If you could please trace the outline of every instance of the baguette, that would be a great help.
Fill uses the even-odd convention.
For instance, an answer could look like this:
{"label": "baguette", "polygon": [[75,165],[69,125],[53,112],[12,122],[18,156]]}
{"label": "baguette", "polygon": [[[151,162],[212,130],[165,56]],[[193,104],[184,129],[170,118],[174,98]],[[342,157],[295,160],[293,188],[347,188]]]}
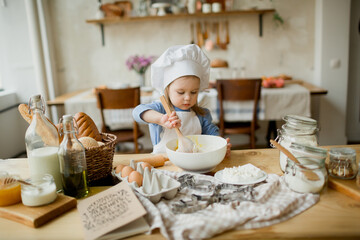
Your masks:
{"label": "baguette", "polygon": [[102,141],[102,137],[96,126],[96,125],[92,119],[86,114],[82,112],[77,112],[74,117],[76,122],[78,126],[78,138],[85,137],[90,137],[96,140],[97,141]]}
{"label": "baguette", "polygon": [[[50,132],[52,131],[45,127],[46,123],[39,119],[38,125],[36,129],[36,131],[41,137],[42,135],[42,139],[47,145],[54,146],[58,145],[55,140],[53,136],[54,136],[54,132]],[[21,104],[17,107],[22,117],[30,124],[31,124],[32,118],[32,113],[29,113],[29,106],[26,104]],[[59,139],[59,143],[60,143],[62,139],[60,137],[57,126],[50,120],[47,117],[46,119],[50,124],[54,126],[56,130],[56,134],[58,135]]]}
{"label": "baguette", "polygon": [[18,106],[18,110],[23,118],[30,124],[32,119],[32,115],[29,112],[29,108],[27,104],[21,104]]}
{"label": "baguette", "polygon": [[165,162],[169,160],[170,159],[160,154],[158,155],[156,155],[139,159],[133,160],[136,162],[146,162],[150,164],[154,167],[159,167],[164,166]]}

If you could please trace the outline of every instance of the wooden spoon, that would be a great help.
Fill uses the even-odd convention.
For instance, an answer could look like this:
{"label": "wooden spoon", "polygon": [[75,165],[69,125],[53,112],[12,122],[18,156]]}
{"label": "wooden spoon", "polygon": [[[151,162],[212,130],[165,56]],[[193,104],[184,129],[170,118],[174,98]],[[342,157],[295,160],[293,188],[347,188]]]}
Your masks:
{"label": "wooden spoon", "polygon": [[10,184],[16,182],[17,182],[27,185],[36,187],[34,185],[28,182],[18,179],[17,179],[10,177],[6,177],[4,181],[4,183],[5,185]]}
{"label": "wooden spoon", "polygon": [[[275,147],[282,152],[289,158],[296,163],[301,164],[292,153],[275,141],[271,139],[270,142]],[[302,171],[305,176],[306,176],[308,180],[315,181],[320,180],[318,175],[316,173],[307,171]]]}
{"label": "wooden spoon", "polygon": [[[196,152],[196,145],[189,139],[184,136],[178,128],[175,128],[178,138],[178,151],[180,152],[193,153],[195,149]],[[161,102],[164,107],[166,112],[168,115],[169,117],[171,114],[171,110],[164,96],[161,96],[160,99]]]}

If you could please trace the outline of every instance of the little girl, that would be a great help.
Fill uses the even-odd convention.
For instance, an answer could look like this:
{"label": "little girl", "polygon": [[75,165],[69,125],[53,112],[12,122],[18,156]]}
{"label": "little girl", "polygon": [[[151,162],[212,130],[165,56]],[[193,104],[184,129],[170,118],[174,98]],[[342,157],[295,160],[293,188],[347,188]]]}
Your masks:
{"label": "little girl", "polygon": [[[208,109],[202,108],[197,105],[197,100],[199,92],[207,88],[209,81],[210,62],[207,57],[197,45],[192,44],[190,45],[182,45],[170,47],[151,65],[151,76],[152,86],[164,94],[167,101],[174,109],[170,116],[167,115],[160,101],[156,101],[150,104],[141,104],[133,110],[133,116],[136,121],[140,123],[149,123],[150,136],[153,146],[153,153],[166,153],[165,146],[168,141],[177,137],[173,128],[179,128],[183,135],[198,135],[202,134],[209,135],[219,135],[219,130],[217,126],[212,123],[212,118]],[[228,146],[227,147],[227,157],[229,157],[231,145],[227,137]]]}

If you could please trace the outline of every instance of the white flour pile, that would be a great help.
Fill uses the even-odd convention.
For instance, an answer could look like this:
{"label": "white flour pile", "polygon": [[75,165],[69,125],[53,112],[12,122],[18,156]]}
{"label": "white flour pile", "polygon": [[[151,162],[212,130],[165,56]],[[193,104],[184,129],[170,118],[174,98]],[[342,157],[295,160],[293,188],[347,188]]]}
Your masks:
{"label": "white flour pile", "polygon": [[228,168],[223,169],[222,176],[223,180],[229,182],[240,182],[251,181],[256,180],[264,176],[264,173],[258,168],[251,164],[247,164],[245,165],[236,167]]}

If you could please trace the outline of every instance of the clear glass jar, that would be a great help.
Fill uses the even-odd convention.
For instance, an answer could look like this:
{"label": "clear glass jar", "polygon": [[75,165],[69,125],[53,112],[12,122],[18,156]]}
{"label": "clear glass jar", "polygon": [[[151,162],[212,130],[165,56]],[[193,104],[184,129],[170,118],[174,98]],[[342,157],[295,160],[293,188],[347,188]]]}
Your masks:
{"label": "clear glass jar", "polygon": [[[293,143],[297,143],[303,145],[309,146],[316,147],[318,146],[317,135],[318,130],[317,125],[317,121],[313,119],[301,116],[293,115],[286,115],[283,119],[286,123],[282,125],[281,130],[278,130],[278,135],[276,139],[277,142],[291,152],[290,145]],[[285,167],[287,162],[287,157],[284,153],[280,152],[280,166],[282,171],[285,171]]]}
{"label": "clear glass jar", "polygon": [[293,142],[289,147],[289,151],[297,158],[298,157],[309,157],[315,159],[321,163],[326,161],[327,155],[328,150],[323,148],[310,146],[297,143]]}
{"label": "clear glass jar", "polygon": [[18,179],[18,177],[19,176],[7,174],[9,173],[5,171],[0,171],[0,207],[2,206],[6,206],[15,204],[21,202],[21,186],[19,182],[15,181],[5,181],[10,179],[7,178],[11,178]]}
{"label": "clear glass jar", "polygon": [[55,201],[57,197],[56,186],[53,176],[49,174],[45,174],[41,175],[34,175],[29,179],[25,181],[33,185],[28,185],[21,183],[21,195],[22,203],[27,206],[40,206],[49,204]]}
{"label": "clear glass jar", "polygon": [[356,160],[356,152],[354,149],[350,148],[332,148],[329,152],[329,162],[328,167],[329,175],[336,178],[345,179],[351,179],[355,178],[358,171],[358,168]]}
{"label": "clear glass jar", "polygon": [[325,160],[321,162],[317,159],[306,157],[299,157],[296,159],[300,162],[296,164],[293,160],[287,159],[287,164],[285,168],[284,179],[287,186],[291,189],[296,192],[303,193],[319,193],[327,186],[328,176],[327,171],[325,165]]}
{"label": "clear glass jar", "polygon": [[55,181],[58,191],[62,190],[62,185],[60,173],[59,160],[57,155],[59,144],[59,135],[55,126],[51,124],[45,116],[45,105],[44,101],[40,95],[35,95],[30,98],[29,105],[30,110],[32,113],[32,120],[25,134],[25,141],[28,160],[31,176],[47,174],[51,174]]}
{"label": "clear glass jar", "polygon": [[89,192],[87,173],[87,166],[86,162],[85,149],[81,143],[76,136],[77,130],[77,126],[75,127],[74,123],[76,124],[72,115],[64,115],[60,122],[60,133],[64,135],[64,137],[60,145],[58,153],[60,164],[60,170],[63,184],[64,194],[70,196],[77,198],[81,198],[87,196]]}

